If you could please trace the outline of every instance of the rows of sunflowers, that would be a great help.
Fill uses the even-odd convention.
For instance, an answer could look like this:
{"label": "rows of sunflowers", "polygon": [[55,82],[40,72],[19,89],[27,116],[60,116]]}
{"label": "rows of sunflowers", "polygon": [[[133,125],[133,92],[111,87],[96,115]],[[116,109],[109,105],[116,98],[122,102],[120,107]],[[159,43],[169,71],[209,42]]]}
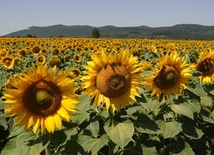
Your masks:
{"label": "rows of sunflowers", "polygon": [[88,38],[0,38],[0,87],[1,91],[0,110],[0,154],[5,155],[24,154],[41,155],[64,155],[79,154],[118,155],[143,154],[148,155],[186,154],[191,155],[214,154],[214,83],[214,41],[186,40],[124,39],[100,38],[96,39]]}

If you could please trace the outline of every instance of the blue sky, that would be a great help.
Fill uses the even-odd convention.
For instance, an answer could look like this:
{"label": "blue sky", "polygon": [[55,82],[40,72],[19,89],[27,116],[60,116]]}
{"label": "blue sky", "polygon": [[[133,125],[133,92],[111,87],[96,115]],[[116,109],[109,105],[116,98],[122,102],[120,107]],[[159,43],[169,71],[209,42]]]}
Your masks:
{"label": "blue sky", "polygon": [[48,26],[58,24],[69,25],[88,25],[98,27],[107,25],[111,25],[123,27],[130,26],[139,26],[144,25],[152,27],[171,26],[178,24],[199,24],[203,25],[214,26],[214,0],[32,0],[0,0],[0,36],[16,31],[28,28],[30,26]]}

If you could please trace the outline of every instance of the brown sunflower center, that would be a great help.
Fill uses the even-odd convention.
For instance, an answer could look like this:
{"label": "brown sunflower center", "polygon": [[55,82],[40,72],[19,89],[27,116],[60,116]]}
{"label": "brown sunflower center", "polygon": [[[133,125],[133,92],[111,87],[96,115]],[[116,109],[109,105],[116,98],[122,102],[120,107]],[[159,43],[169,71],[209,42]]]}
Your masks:
{"label": "brown sunflower center", "polygon": [[53,83],[42,79],[33,83],[25,90],[24,97],[24,104],[27,109],[31,112],[37,115],[45,117],[53,114],[57,112],[57,111],[61,106],[61,102],[62,98],[61,93],[58,87]]}
{"label": "brown sunflower center", "polygon": [[198,64],[197,69],[199,71],[203,73],[203,75],[212,75],[214,72],[214,60],[209,58],[206,59]]}
{"label": "brown sunflower center", "polygon": [[123,65],[117,64],[110,64],[112,65],[107,65],[100,70],[97,76],[96,81],[96,86],[100,93],[107,97],[117,97],[122,95],[130,88],[131,80],[130,76],[127,70]]}
{"label": "brown sunflower center", "polygon": [[12,62],[12,59],[11,58],[7,58],[3,60],[3,62],[6,66],[10,66]]}
{"label": "brown sunflower center", "polygon": [[167,89],[169,88],[178,82],[179,78],[179,72],[176,68],[172,67],[174,66],[164,65],[158,75],[154,78],[154,82],[158,88],[159,87],[161,89]]}

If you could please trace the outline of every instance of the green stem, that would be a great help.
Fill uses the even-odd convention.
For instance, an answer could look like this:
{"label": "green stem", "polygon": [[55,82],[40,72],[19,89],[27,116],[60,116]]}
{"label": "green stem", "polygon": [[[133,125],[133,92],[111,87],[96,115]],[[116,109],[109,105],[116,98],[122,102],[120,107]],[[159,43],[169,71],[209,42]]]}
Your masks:
{"label": "green stem", "polygon": [[108,144],[109,150],[109,155],[114,155],[114,147],[112,142],[111,140]]}
{"label": "green stem", "polygon": [[48,133],[49,140],[49,144],[48,142],[46,149],[45,147],[45,155],[51,155],[51,145],[50,141],[51,137],[51,134]]}
{"label": "green stem", "polygon": [[51,150],[50,144],[50,142],[45,149],[45,155],[51,155],[51,151],[50,148]]}

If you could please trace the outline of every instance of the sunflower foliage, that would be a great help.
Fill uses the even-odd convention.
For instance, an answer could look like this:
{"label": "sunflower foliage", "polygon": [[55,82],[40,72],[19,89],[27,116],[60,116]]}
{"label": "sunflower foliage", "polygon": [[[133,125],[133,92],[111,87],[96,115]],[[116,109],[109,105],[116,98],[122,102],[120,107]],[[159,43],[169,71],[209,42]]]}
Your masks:
{"label": "sunflower foliage", "polygon": [[[147,154],[152,155],[190,154],[188,155],[214,154],[214,104],[214,59],[212,50],[200,52],[194,47],[196,41],[188,43],[193,46],[189,53],[182,50],[187,43],[180,44],[174,41],[148,40],[122,40],[71,38],[73,39],[41,38],[32,38],[24,40],[12,39],[0,41],[2,46],[9,45],[10,49],[15,50],[19,47],[30,50],[25,56],[12,52],[10,56],[19,57],[21,62],[8,69],[5,65],[0,66],[1,73],[0,78],[1,95],[0,104],[0,154],[5,155],[24,154],[43,155],[71,155],[81,154],[102,155],[106,154],[113,155]],[[54,101],[58,101],[59,97],[63,101],[53,112],[54,107],[48,105]],[[33,92],[44,100],[36,101],[25,95],[29,93],[32,96]],[[22,79],[23,85],[27,85],[30,92],[26,92],[20,81],[15,79]],[[42,53],[42,48],[46,49],[46,53]],[[7,89],[14,89],[17,94]],[[203,44],[198,43],[199,50]],[[21,95],[20,89],[26,94]],[[41,104],[37,108],[37,101]],[[43,107],[44,102],[49,104]],[[38,53],[33,53],[36,48]],[[109,78],[105,84],[105,78]],[[45,56],[37,59],[41,55]],[[9,44],[11,41],[16,43]]]}

